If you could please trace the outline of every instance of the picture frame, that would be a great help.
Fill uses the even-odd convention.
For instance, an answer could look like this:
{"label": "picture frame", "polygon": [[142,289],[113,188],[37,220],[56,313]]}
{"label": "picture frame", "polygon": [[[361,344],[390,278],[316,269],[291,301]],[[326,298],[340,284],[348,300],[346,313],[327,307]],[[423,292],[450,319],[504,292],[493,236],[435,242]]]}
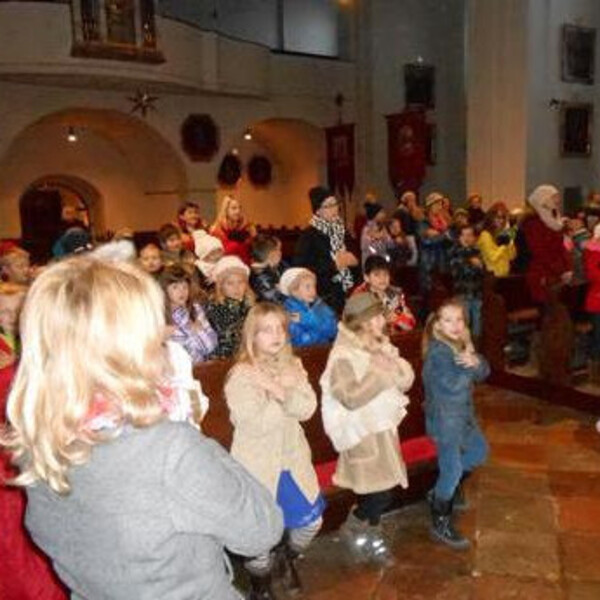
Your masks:
{"label": "picture frame", "polygon": [[563,103],[561,107],[560,122],[560,155],[564,157],[589,157],[592,153],[593,111],[593,105],[590,103]]}
{"label": "picture frame", "polygon": [[561,77],[564,82],[577,83],[588,85],[593,85],[595,76],[595,59],[596,29],[587,27],[565,24],[562,29],[561,62]]}
{"label": "picture frame", "polygon": [[407,108],[418,107],[429,109],[435,108],[435,67],[431,65],[418,64],[404,64],[404,71],[405,104]]}

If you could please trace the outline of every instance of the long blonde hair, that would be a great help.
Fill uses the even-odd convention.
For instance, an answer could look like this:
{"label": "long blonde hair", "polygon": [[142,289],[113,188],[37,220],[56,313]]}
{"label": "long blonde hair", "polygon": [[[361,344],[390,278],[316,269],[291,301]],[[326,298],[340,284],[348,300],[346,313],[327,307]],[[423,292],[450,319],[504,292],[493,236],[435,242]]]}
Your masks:
{"label": "long blonde hair", "polygon": [[288,332],[289,318],[285,310],[280,306],[271,302],[260,302],[253,306],[246,318],[243,326],[240,345],[236,359],[236,362],[251,363],[256,363],[257,357],[254,341],[261,319],[270,314],[274,314],[278,316],[284,329],[286,337],[286,343],[278,355],[278,359],[292,358],[293,354]]}
{"label": "long blonde hair", "polygon": [[[430,344],[433,339],[446,343],[452,348],[454,352],[458,353],[472,347],[472,342],[470,332],[468,328],[468,320],[464,304],[458,298],[454,297],[446,300],[434,311],[428,317],[425,324],[422,340],[422,353],[425,357]],[[456,341],[447,337],[439,330],[437,326],[443,311],[448,308],[455,308],[461,311],[466,327],[465,336],[462,340]]]}
{"label": "long blonde hair", "polygon": [[[87,463],[93,445],[118,435],[121,426],[127,423],[137,427],[150,426],[165,416],[158,401],[157,387],[168,368],[166,354],[162,345],[165,324],[162,292],[150,275],[131,263],[108,263],[84,256],[65,260],[50,267],[37,278],[28,293],[21,317],[22,356],[8,400],[8,426],[0,438],[0,443],[12,452],[21,472],[12,483],[25,486],[41,479],[59,494],[70,492],[68,474],[70,467]],[[98,395],[109,401],[116,416],[115,428],[108,433],[85,427]]]}
{"label": "long blonde hair", "polygon": [[241,206],[241,202],[235,197],[229,194],[223,197],[217,216],[211,228],[211,233],[223,227],[230,228],[243,229],[248,223],[242,211],[241,215],[241,219],[238,223],[233,223],[229,220],[228,215],[229,207],[232,202],[235,201]]}

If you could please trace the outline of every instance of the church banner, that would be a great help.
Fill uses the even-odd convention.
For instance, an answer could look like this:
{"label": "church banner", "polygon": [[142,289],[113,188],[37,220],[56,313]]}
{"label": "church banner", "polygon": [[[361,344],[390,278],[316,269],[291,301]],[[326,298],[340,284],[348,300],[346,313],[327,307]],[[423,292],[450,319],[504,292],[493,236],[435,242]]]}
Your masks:
{"label": "church banner", "polygon": [[418,191],[422,184],[425,177],[429,132],[424,110],[407,109],[402,112],[386,116],[388,131],[388,168],[391,185],[395,192],[410,190]]}
{"label": "church banner", "polygon": [[332,127],[326,128],[328,183],[329,187],[334,193],[338,193],[342,196],[351,195],[354,187],[355,179],[354,152],[354,124],[342,124]]}

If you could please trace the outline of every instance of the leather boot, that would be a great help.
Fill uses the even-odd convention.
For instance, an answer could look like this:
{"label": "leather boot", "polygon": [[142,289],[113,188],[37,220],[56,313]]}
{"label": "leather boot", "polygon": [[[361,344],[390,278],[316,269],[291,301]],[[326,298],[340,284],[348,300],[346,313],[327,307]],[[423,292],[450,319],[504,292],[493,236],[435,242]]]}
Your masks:
{"label": "leather boot", "polygon": [[445,544],[454,549],[461,550],[466,549],[470,546],[470,542],[459,533],[454,527],[452,521],[452,500],[442,500],[434,497],[431,506],[431,514],[432,522],[430,530],[430,534],[434,540]]}

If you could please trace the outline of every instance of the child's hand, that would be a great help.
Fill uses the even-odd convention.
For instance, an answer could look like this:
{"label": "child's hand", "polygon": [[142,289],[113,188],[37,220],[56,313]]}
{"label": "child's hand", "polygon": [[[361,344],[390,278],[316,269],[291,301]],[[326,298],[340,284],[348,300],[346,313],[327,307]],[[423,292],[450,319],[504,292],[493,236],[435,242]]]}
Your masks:
{"label": "child's hand", "polygon": [[474,368],[478,366],[480,361],[476,353],[465,351],[460,353],[456,356],[455,361],[457,364],[466,368]]}
{"label": "child's hand", "polygon": [[277,401],[282,402],[285,397],[285,390],[282,384],[276,381],[269,375],[258,368],[254,368],[253,377],[256,384],[261,388],[273,396]]}
{"label": "child's hand", "polygon": [[480,258],[476,257],[471,257],[469,260],[471,264],[472,265],[476,267],[482,267],[482,262]]}
{"label": "child's hand", "polygon": [[293,388],[295,387],[300,383],[297,370],[292,367],[286,367],[281,373],[279,379],[279,384],[284,388]]}

